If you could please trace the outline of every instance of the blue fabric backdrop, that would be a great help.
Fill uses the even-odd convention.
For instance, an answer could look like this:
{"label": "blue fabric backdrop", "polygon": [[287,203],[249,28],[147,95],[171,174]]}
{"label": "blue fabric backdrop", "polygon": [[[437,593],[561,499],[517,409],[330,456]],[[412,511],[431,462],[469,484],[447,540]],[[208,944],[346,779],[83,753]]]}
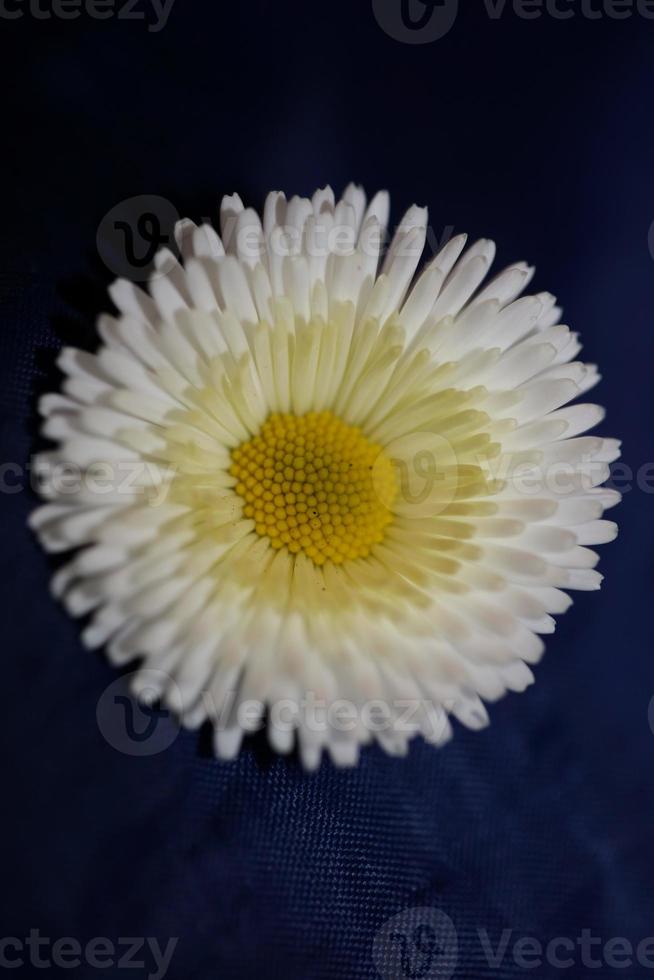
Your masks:
{"label": "blue fabric backdrop", "polygon": [[[391,759],[370,747],[354,771],[336,771],[328,762],[314,775],[304,775],[295,760],[272,757],[261,738],[251,739],[236,762],[222,765],[211,757],[207,734],[179,733],[164,752],[134,757],[116,751],[97,727],[97,701],[116,675],[102,657],[82,650],[77,628],[47,594],[52,566],[24,525],[34,499],[14,467],[2,475],[18,492],[2,494],[3,677],[2,936],[24,939],[33,928],[49,938],[179,938],[167,975],[175,980],[323,980],[376,978],[373,943],[387,919],[414,907],[442,909],[458,935],[458,958],[388,976],[523,977],[654,976],[648,965],[586,967],[578,944],[573,968],[523,967],[510,950],[521,937],[625,937],[635,944],[653,934],[654,740],[647,713],[654,690],[652,643],[653,526],[651,493],[634,487],[617,513],[622,535],[602,552],[603,592],[579,596],[550,641],[533,689],[491,707],[491,728],[477,734],[460,730],[442,752],[415,741],[407,760]],[[609,410],[604,432],[624,438],[624,460],[635,472],[652,458],[653,261],[647,239],[654,216],[653,165],[654,23],[643,16],[522,20],[509,7],[493,21],[480,1],[462,10],[448,35],[429,45],[400,44],[381,29],[368,1],[223,3],[177,0],[164,29],[152,33],[143,22],[114,19],[38,20],[30,14],[0,23],[5,123],[3,233],[0,248],[0,415],[3,461],[24,467],[36,445],[35,397],[58,382],[52,360],[63,341],[92,347],[94,315],[110,307],[104,293],[111,276],[94,248],[98,226],[111,207],[134,194],[160,194],[193,219],[215,213],[219,195],[235,190],[259,207],[268,188],[305,193],[328,181],[340,190],[350,179],[392,192],[394,220],[413,202],[428,204],[437,236],[448,228],[496,238],[501,262],[525,258],[538,264],[535,287],[558,293],[570,324],[582,332],[587,360],[599,362],[606,377],[596,395]],[[86,978],[124,976],[118,962],[101,970],[86,963],[50,973]],[[497,947],[504,929],[512,930],[509,949],[499,966],[488,963],[479,930]],[[26,958],[20,975],[38,971]]]}

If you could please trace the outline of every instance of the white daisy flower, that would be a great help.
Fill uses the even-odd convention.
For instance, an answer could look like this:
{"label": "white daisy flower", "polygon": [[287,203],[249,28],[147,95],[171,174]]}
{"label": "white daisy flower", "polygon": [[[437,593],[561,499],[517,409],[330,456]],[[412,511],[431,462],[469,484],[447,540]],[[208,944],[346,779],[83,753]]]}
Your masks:
{"label": "white daisy flower", "polygon": [[616,441],[582,434],[603,419],[601,407],[576,400],[599,380],[595,367],[576,360],[580,348],[549,292],[521,297],[534,269],[515,263],[483,286],[496,249],[482,239],[465,251],[465,235],[452,238],[414,279],[426,239],[427,210],[410,208],[380,262],[390,207],[386,192],[367,203],[362,189],[350,185],[338,203],[329,187],[306,199],[270,193],[261,219],[235,195],[223,199],[222,240],[211,226],[179,223],[180,262],[166,249],[157,256],[148,294],[127,281],[117,280],[109,292],[120,314],[100,317],[98,353],[62,350],[63,393],[43,397],[44,433],[59,446],[38,458],[47,502],[30,519],[47,550],[81,549],[54,577],[53,590],[72,614],[90,616],[82,637],[89,648],[105,645],[114,664],[142,657],[134,692],[161,696],[190,728],[211,719],[218,756],[234,757],[244,732],[266,722],[272,747],[287,752],[296,743],[305,766],[316,767],[325,748],[337,764],[355,764],[360,745],[376,738],[388,752],[401,753],[416,732],[438,745],[450,737],[450,714],[472,729],[486,725],[485,701],[528,687],[554,620],[571,602],[565,590],[599,588],[594,545],[613,539],[617,528],[600,517],[620,496],[602,485],[619,450]]}

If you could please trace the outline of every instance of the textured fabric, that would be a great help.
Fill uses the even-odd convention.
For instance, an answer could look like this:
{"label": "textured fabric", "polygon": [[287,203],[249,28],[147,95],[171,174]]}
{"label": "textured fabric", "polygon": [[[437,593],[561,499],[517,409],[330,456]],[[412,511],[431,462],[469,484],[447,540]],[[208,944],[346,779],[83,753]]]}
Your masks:
{"label": "textured fabric", "polygon": [[[651,618],[653,534],[651,494],[634,487],[616,512],[622,534],[602,554],[603,592],[579,596],[549,641],[534,689],[491,706],[491,728],[475,735],[456,727],[454,742],[439,752],[416,741],[403,761],[366,749],[358,769],[341,773],[328,764],[305,776],[294,759],[275,758],[255,736],[233,764],[213,760],[207,733],[176,733],[169,718],[158,719],[172,744],[155,755],[130,756],[115,750],[97,725],[97,703],[118,674],[100,656],[82,651],[78,629],[47,593],[54,562],[42,555],[24,521],[35,501],[16,468],[5,469],[2,502],[4,804],[2,936],[109,937],[179,938],[167,975],[175,980],[367,980],[377,975],[372,945],[387,920],[414,907],[441,910],[455,925],[459,952],[431,973],[417,952],[405,976],[518,977],[651,976],[646,965],[584,967],[578,945],[573,968],[524,968],[509,950],[499,965],[489,964],[479,930],[496,950],[506,928],[513,943],[527,937],[625,937],[635,945],[654,932],[652,825],[654,741],[647,714],[654,689]],[[236,190],[258,206],[270,186],[306,193],[325,180],[340,188],[350,179],[391,190],[395,220],[412,200],[428,204],[437,239],[449,228],[496,237],[505,260],[526,258],[539,266],[534,288],[556,291],[572,327],[581,330],[587,359],[598,362],[606,376],[596,396],[609,410],[604,432],[625,438],[625,463],[636,472],[652,453],[652,258],[648,249],[654,140],[651,127],[653,22],[629,20],[522,21],[509,11],[494,23],[480,10],[462,12],[448,36],[429,46],[399,44],[380,30],[369,4],[250,3],[240,10],[178,0],[165,29],[153,34],[138,22],[20,20],[3,23],[5,87],[13,161],[4,160],[6,198],[0,269],[1,460],[24,468],[37,444],[35,399],[58,382],[53,358],[62,342],[92,346],[94,315],[110,307],[104,293],[111,276],[94,249],[101,218],[124,197],[158,193],[195,219],[215,213],[218,195]],[[125,976],[117,964],[102,970],[86,965],[49,972],[85,978]],[[377,965],[394,963],[390,945]]]}

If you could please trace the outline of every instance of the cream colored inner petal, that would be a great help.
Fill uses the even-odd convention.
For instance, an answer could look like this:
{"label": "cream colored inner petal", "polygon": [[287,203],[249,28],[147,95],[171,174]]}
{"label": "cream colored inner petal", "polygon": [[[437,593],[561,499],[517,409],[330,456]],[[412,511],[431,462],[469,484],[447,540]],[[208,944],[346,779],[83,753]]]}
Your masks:
{"label": "cream colored inner petal", "polygon": [[484,406],[489,395],[481,385],[467,390],[450,386],[450,366],[435,364],[425,349],[407,349],[398,323],[369,321],[354,335],[346,311],[334,320],[288,321],[286,310],[273,327],[261,323],[250,332],[251,348],[237,358],[226,352],[209,363],[205,388],[190,388],[185,397],[188,410],[177,413],[163,456],[174,474],[168,499],[189,509],[178,523],[192,529],[204,572],[238,587],[245,602],[344,619],[357,610],[400,617],[428,603],[433,591],[466,592],[470,567],[481,559],[474,520],[494,506],[488,500],[500,485],[490,477],[489,461],[500,455],[501,446]]}

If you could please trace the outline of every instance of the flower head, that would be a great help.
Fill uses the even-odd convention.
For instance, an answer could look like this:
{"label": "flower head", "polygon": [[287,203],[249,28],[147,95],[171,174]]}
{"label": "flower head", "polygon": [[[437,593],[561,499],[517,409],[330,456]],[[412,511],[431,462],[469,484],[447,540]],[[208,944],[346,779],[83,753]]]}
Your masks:
{"label": "flower head", "polygon": [[306,199],[269,194],[262,219],[235,196],[223,201],[221,239],[210,225],[178,225],[179,259],[162,249],[147,293],[120,279],[110,290],[119,315],[99,318],[100,348],[94,356],[70,348],[62,351],[63,393],[43,397],[44,433],[59,445],[40,459],[47,502],[30,519],[47,550],[80,549],[52,583],[72,615],[90,615],[82,636],[89,647],[104,645],[115,664],[143,657],[134,689],[153,686],[190,727],[212,720],[217,754],[231,757],[245,732],[266,718],[271,744],[281,752],[297,744],[306,767],[316,766],[325,747],[339,764],[355,763],[360,745],[375,737],[388,751],[401,753],[417,731],[438,745],[451,735],[449,715],[474,728],[488,720],[482,702],[529,686],[553,617],[571,604],[565,590],[599,588],[594,545],[612,539],[616,526],[600,517],[619,495],[601,486],[619,449],[615,441],[582,434],[603,419],[601,408],[577,400],[599,379],[594,367],[575,360],[580,346],[548,292],[521,298],[534,270],[519,262],[482,286],[494,256],[494,244],[483,239],[466,250],[462,234],[447,242],[414,280],[426,239],[427,210],[409,209],[381,260],[390,205],[384,192],[367,204],[362,190],[350,185],[338,203],[329,187]]}

